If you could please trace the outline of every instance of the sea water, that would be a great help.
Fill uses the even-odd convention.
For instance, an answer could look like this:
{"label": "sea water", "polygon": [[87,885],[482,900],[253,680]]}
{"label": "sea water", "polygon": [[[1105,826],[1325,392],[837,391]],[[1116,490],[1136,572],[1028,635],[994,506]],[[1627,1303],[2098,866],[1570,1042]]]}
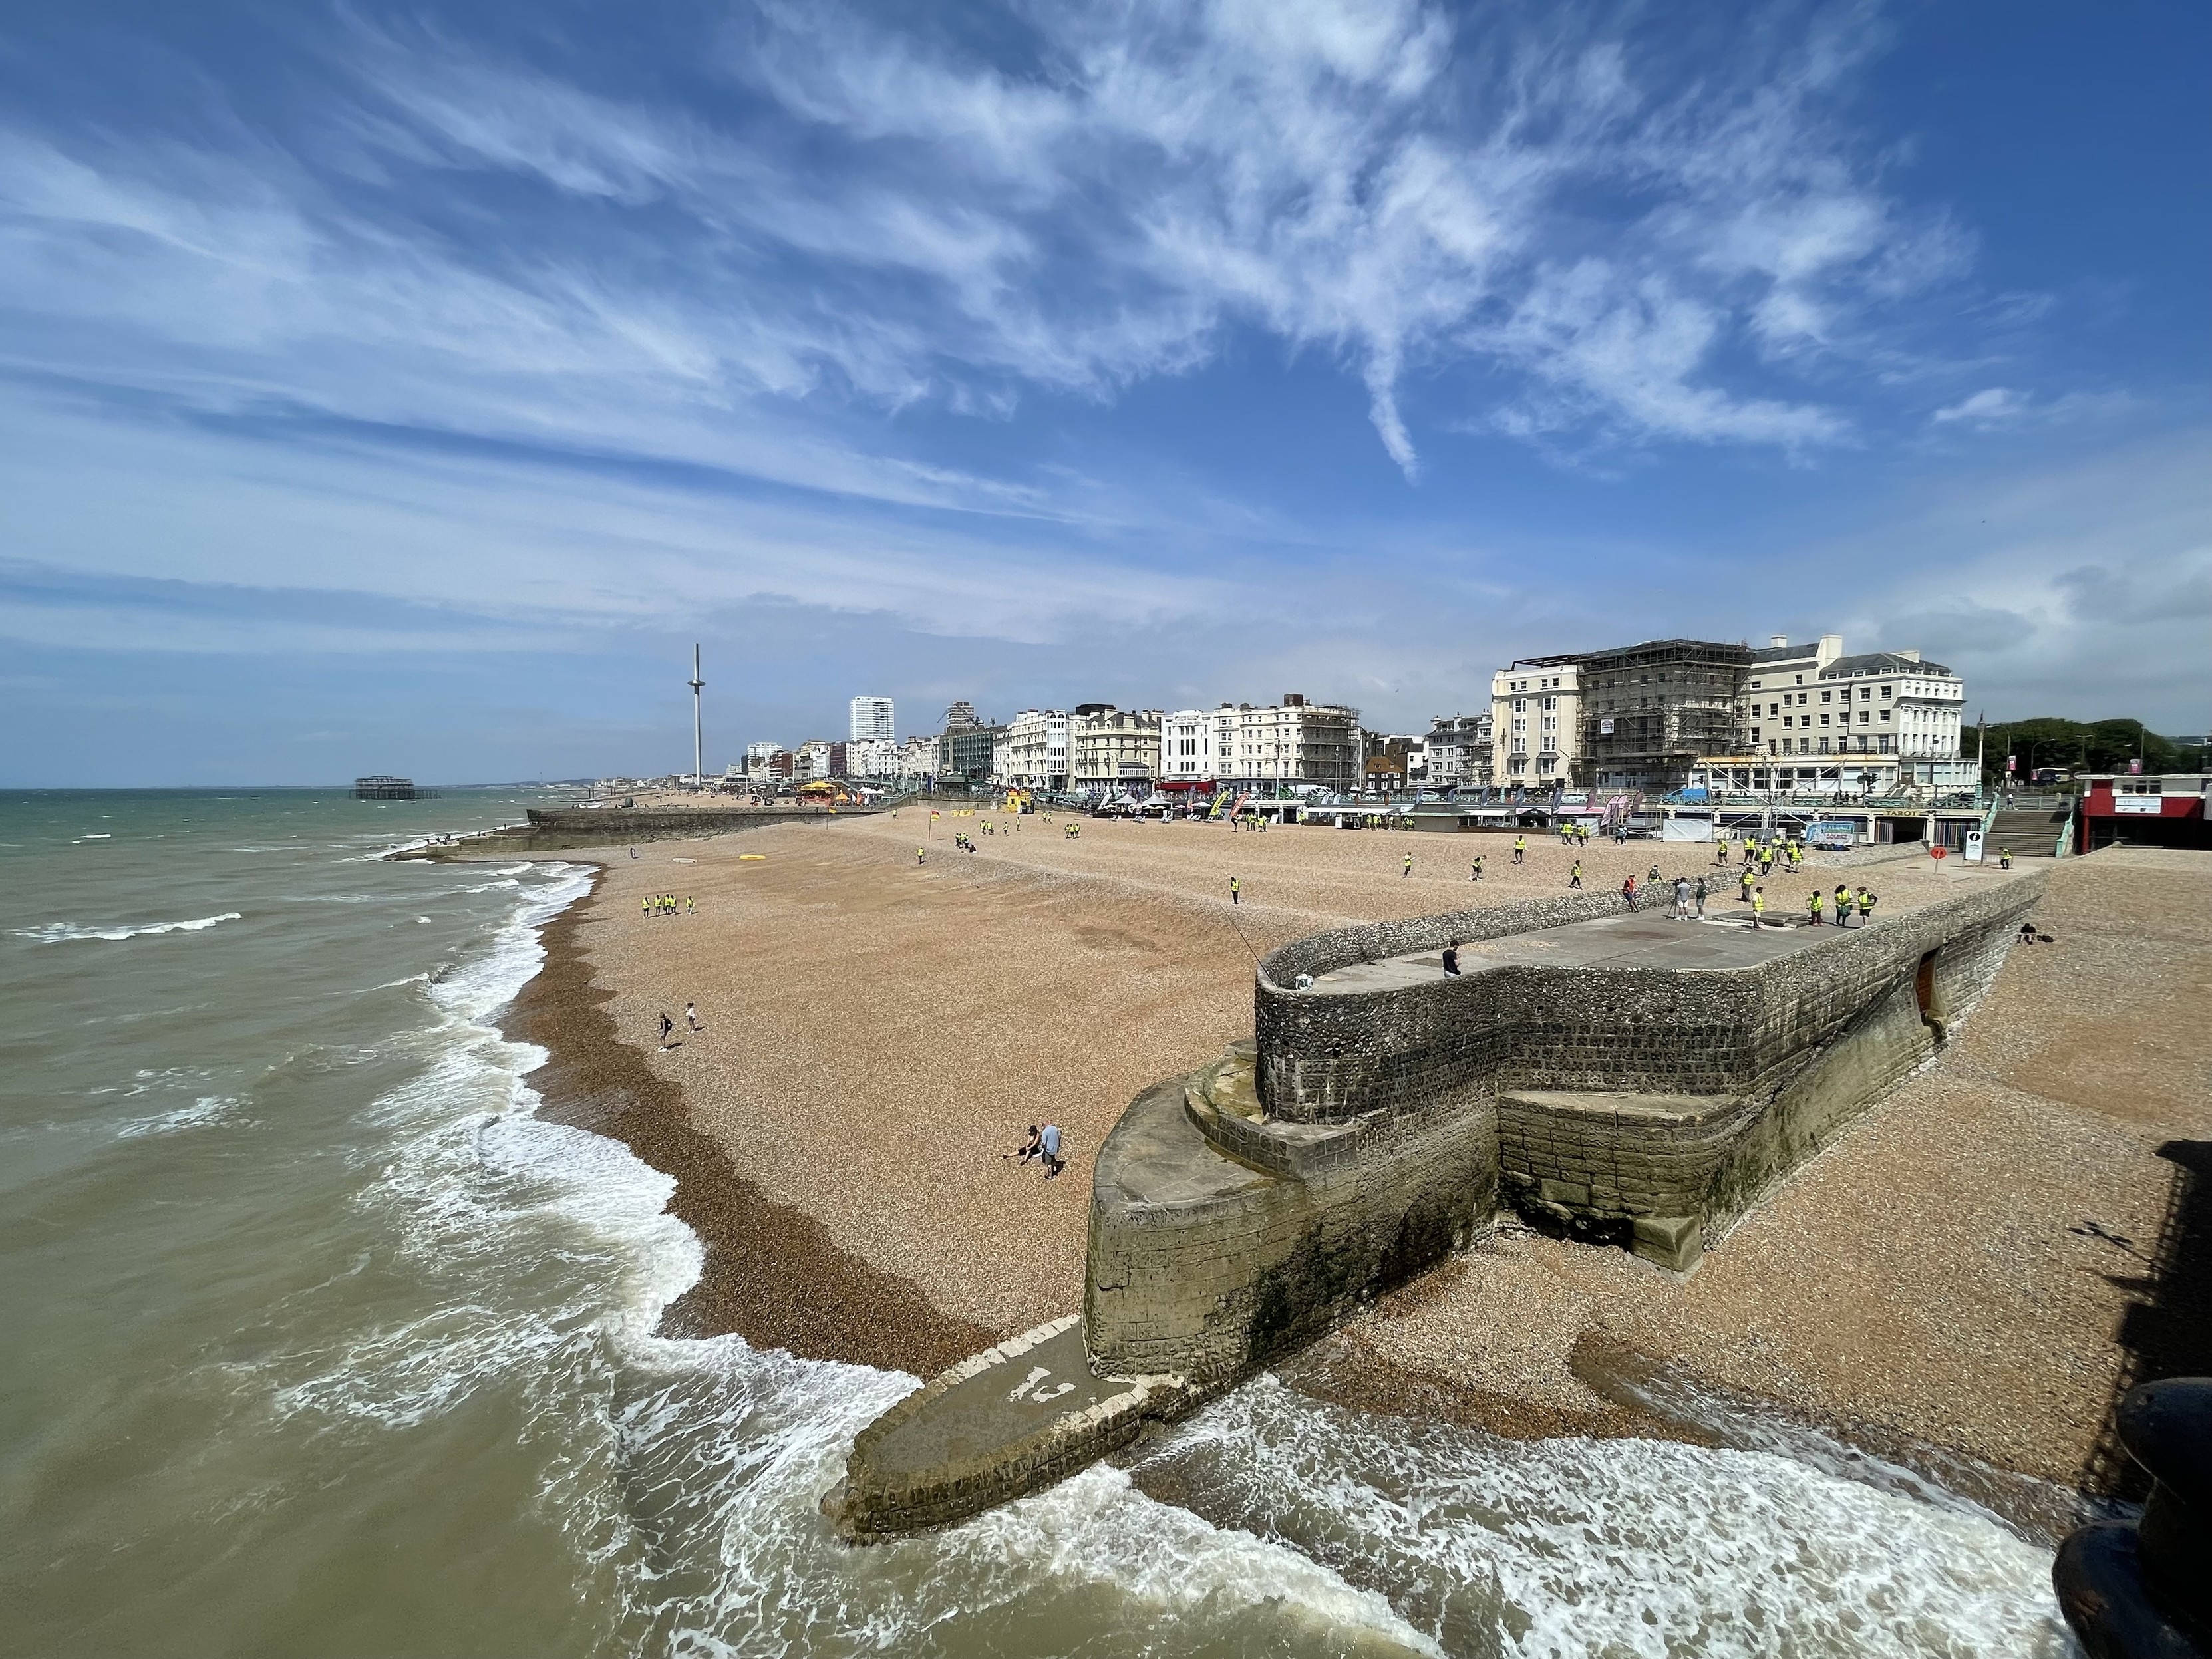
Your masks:
{"label": "sea water", "polygon": [[2016,1655],[2064,1652],[2041,1549],[1940,1490],[1845,1477],[1832,1460],[1636,1442],[1519,1442],[1327,1407],[1263,1377],[1197,1415],[1128,1472],[1102,1468],[960,1528],[860,1550],[838,1545],[817,1510],[855,1431],[916,1380],[714,1340],[656,1337],[658,1313],[696,1273],[697,1242],[662,1210],[672,1184],[617,1145],[533,1116],[536,1050],[505,1041],[492,1022],[540,961],[534,929],[584,890],[583,870],[559,861],[447,866],[379,856],[420,836],[513,820],[565,793],[457,791],[435,802],[356,802],[338,793],[230,791],[13,795],[0,810],[0,1653],[47,1656],[1085,1655]]}

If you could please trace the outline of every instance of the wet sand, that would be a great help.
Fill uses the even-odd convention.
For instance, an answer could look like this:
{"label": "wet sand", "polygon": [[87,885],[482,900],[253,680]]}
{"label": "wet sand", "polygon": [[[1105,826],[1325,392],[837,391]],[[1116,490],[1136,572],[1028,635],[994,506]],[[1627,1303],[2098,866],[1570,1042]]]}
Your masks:
{"label": "wet sand", "polygon": [[[981,836],[981,817],[928,819],[903,815],[787,826],[615,856],[588,908],[548,929],[549,963],[514,1027],[561,1056],[539,1080],[576,1120],[620,1135],[681,1182],[674,1208],[710,1243],[708,1278],[671,1314],[672,1325],[927,1373],[957,1356],[1080,1306],[1091,1157],[1133,1094],[1249,1033],[1254,955],[1319,927],[1557,892],[1577,855],[1593,890],[1647,870],[1711,872],[1709,848],[1638,843],[1569,852],[1533,836],[1527,865],[1510,865],[1510,837],[1091,823],[1073,842],[1035,817],[1013,833]],[[2020,952],[1946,1054],[1747,1219],[1686,1284],[1620,1252],[1588,1249],[1514,1230],[1394,1297],[1291,1369],[1302,1387],[1364,1407],[1456,1418],[1507,1433],[1702,1433],[1653,1399],[1650,1378],[1778,1407],[1875,1446],[1924,1446],[2069,1486],[2091,1456],[2130,1352],[2113,1340],[2155,1241],[2176,1168],[2156,1150],[2172,1135],[2212,1136],[2189,1009],[2212,990],[2212,955],[2184,923],[2212,893],[2212,858],[2126,853],[2062,865],[2043,921],[2059,943]],[[1770,915],[1796,915],[1814,882],[1868,881],[1889,915],[1989,878],[1915,857],[1769,879]],[[1048,1121],[1067,1131],[1070,1170],[1059,1182],[1001,1159],[1028,1123]],[[707,1030],[659,1049],[655,1018],[696,999]],[[696,899],[697,915],[642,917],[639,896],[665,890]],[[955,829],[977,835],[976,854],[948,845]],[[1229,874],[1243,877],[1244,904],[1224,902]]]}

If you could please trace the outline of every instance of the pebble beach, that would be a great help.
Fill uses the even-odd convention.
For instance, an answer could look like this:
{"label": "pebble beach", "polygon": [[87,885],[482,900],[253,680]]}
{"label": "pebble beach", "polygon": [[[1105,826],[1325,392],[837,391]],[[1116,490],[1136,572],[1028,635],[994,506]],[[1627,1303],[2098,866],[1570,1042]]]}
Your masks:
{"label": "pebble beach", "polygon": [[[667,1318],[683,1335],[736,1330],[757,1345],[928,1374],[966,1352],[1080,1306],[1091,1157],[1133,1095],[1249,1034],[1255,957],[1317,928],[1556,893],[1577,858],[1592,890],[1660,869],[1717,878],[1709,911],[1735,910],[1735,878],[1695,844],[1565,847],[1532,833],[1525,864],[1510,863],[1512,837],[1079,820],[944,815],[904,811],[610,851],[592,896],[546,929],[547,967],[509,1014],[508,1029],[554,1055],[538,1080],[550,1112],[621,1139],[679,1182],[672,1207],[708,1244],[706,1273]],[[1515,1228],[1395,1296],[1286,1369],[1294,1384],[1349,1405],[1455,1419],[1523,1438],[1565,1432],[1700,1437],[1695,1422],[1650,1403],[1669,1389],[1759,1403],[1897,1455],[1960,1457],[2061,1490],[2085,1477],[2129,1353],[2115,1339],[2180,1170],[2159,1148],[2176,1137],[2212,1138],[2212,1094],[2185,1016],[2212,992],[2212,950],[2182,923],[2212,888],[2212,856],[2121,851],[2061,864],[2039,919],[2055,943],[2014,951],[1993,992],[1938,1058],[1745,1219],[1691,1279]],[[1768,916],[1797,920],[1815,883],[1872,885],[1888,915],[2000,877],[1905,853],[1767,879]],[[1002,1157],[1042,1122],[1062,1126],[1067,1172],[1055,1182]],[[697,907],[671,917],[641,913],[641,897],[667,891]]]}

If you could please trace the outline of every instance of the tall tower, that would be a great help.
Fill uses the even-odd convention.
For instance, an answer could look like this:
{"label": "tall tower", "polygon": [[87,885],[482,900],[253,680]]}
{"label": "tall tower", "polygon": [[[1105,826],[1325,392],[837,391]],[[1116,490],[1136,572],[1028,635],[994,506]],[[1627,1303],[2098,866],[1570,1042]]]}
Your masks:
{"label": "tall tower", "polygon": [[694,696],[694,763],[693,784],[695,792],[702,787],[702,708],[701,697],[703,684],[700,672],[700,647],[695,641],[693,672],[689,683]]}
{"label": "tall tower", "polygon": [[895,706],[892,698],[878,696],[860,696],[850,700],[848,736],[854,742],[872,740],[888,743],[895,741]]}

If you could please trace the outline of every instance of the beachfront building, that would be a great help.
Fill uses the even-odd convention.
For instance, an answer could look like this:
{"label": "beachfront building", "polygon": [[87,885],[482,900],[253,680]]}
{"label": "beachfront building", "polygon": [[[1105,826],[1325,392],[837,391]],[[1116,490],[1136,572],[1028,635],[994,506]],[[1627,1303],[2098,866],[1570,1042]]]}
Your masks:
{"label": "beachfront building", "polygon": [[896,773],[899,751],[896,745],[886,740],[872,738],[854,738],[844,744],[843,767],[839,775],[852,778],[890,778]]}
{"label": "beachfront building", "polygon": [[1491,730],[1490,782],[1497,787],[1549,791],[1585,781],[1583,678],[1577,658],[1569,655],[1518,659],[1493,675]]}
{"label": "beachfront building", "polygon": [[1158,783],[1162,790],[1211,793],[1217,779],[1213,716],[1209,711],[1189,709],[1161,715]]}
{"label": "beachfront building", "polygon": [[854,742],[876,741],[890,744],[895,742],[895,705],[891,697],[877,696],[860,696],[850,699],[848,739]]}
{"label": "beachfront building", "polygon": [[1158,710],[1124,711],[1107,703],[1088,703],[1077,706],[1068,724],[1068,751],[1073,789],[1101,797],[1123,793],[1148,796],[1160,771],[1162,715]]}
{"label": "beachfront building", "polygon": [[1491,782],[1494,714],[1487,709],[1479,714],[1434,718],[1425,742],[1426,784],[1435,787],[1480,787]]}
{"label": "beachfront building", "polygon": [[1602,788],[1661,795],[1684,787],[1702,757],[1736,752],[1739,745],[1737,691],[1754,653],[1745,644],[1670,638],[1577,655],[1576,660],[1583,696],[1583,738],[1590,781]]}
{"label": "beachfront building", "polygon": [[795,752],[796,763],[793,775],[803,781],[832,776],[833,750],[842,747],[825,739],[805,740]]}
{"label": "beachfront building", "polygon": [[948,726],[939,740],[945,755],[941,776],[960,780],[971,785],[1002,780],[1000,758],[1007,731],[1006,726],[975,720],[971,708],[967,724]]}
{"label": "beachfront building", "polygon": [[917,736],[908,739],[896,749],[894,774],[902,780],[915,782],[935,777],[945,769],[944,756],[944,739],[938,736]]}
{"label": "beachfront building", "polygon": [[1754,655],[1740,694],[1745,759],[1753,766],[1790,757],[1795,767],[1767,767],[1778,779],[1785,770],[1794,788],[1840,787],[1881,794],[1897,789],[1961,789],[1978,787],[1978,763],[1960,758],[1964,698],[1963,680],[1945,665],[1926,660],[1917,649],[1845,655],[1841,635],[1826,635],[1813,643],[1796,646],[1778,634]]}
{"label": "beachfront building", "polygon": [[1063,792],[1069,787],[1069,714],[1066,711],[1030,709],[1023,711],[1006,724],[1006,757],[1002,769],[994,774],[994,781],[1013,787]]}
{"label": "beachfront building", "polygon": [[1363,754],[1358,711],[1348,706],[1312,703],[1301,694],[1290,693],[1277,705],[1258,708],[1247,704],[1222,704],[1213,714],[1214,757],[1220,783],[1225,787],[1267,793],[1296,786],[1315,786],[1334,792],[1356,792],[1361,786]]}

